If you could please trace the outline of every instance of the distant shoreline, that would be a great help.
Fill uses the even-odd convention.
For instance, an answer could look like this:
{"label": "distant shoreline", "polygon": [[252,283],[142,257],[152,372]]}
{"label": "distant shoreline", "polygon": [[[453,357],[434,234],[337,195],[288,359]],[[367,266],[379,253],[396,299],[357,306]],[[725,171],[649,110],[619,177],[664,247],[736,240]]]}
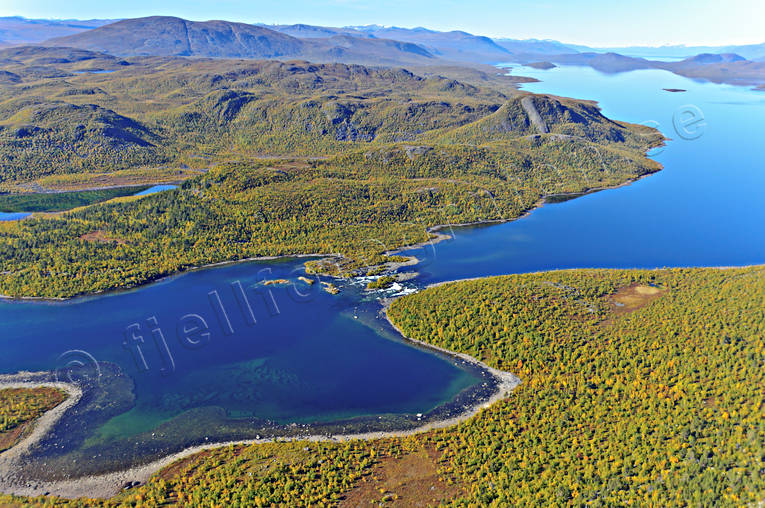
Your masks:
{"label": "distant shoreline", "polygon": [[101,296],[107,296],[130,292],[142,289],[144,287],[197,271],[234,264],[252,262],[284,260],[315,257],[332,258],[344,258],[339,254],[292,254],[286,255],[252,257],[218,262],[189,267],[170,274],[160,276],[130,287],[101,290],[77,295],[69,297],[32,297],[28,296],[16,297],[0,294],[0,301],[13,302],[25,302],[33,301],[40,302],[57,303],[72,302],[80,299],[84,299]]}
{"label": "distant shoreline", "polygon": [[[269,261],[306,258],[328,258],[347,259],[343,254],[335,253],[311,253],[307,254],[288,254],[269,256],[259,256],[223,261],[188,267],[173,273],[156,277],[130,287],[101,290],[68,297],[42,297],[26,296],[16,297],[0,294],[0,301],[13,302],[37,302],[60,303],[75,301],[79,299],[123,293],[138,290],[146,286],[196,271],[239,263]],[[524,210],[518,217],[483,220],[465,223],[449,223],[426,227],[426,234],[436,234],[436,237],[425,241],[395,248],[385,252],[386,256],[396,255],[404,251],[432,245],[451,238],[450,235],[439,233],[442,229],[509,223],[526,217],[539,208],[547,204],[547,199],[554,196],[568,196],[579,197],[600,191],[617,189],[634,183],[662,171],[663,167],[615,185],[593,188],[577,192],[551,194],[543,196],[531,206]],[[416,265],[420,260],[416,263],[412,261],[402,262],[389,262],[394,270],[402,266]]]}

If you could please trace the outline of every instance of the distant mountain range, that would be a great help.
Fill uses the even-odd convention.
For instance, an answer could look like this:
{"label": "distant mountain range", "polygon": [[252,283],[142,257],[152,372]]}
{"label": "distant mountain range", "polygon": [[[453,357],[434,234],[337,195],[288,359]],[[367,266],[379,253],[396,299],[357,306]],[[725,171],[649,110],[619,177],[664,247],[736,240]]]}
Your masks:
{"label": "distant mountain range", "polygon": [[[681,59],[704,53],[735,53],[749,60],[765,60],[765,43],[746,45],[712,46],[687,46],[683,45],[596,47],[564,43],[552,40],[498,38],[492,39],[459,31],[440,32],[420,27],[412,29],[375,25],[340,27],[327,27],[303,24],[285,25],[256,24],[259,26],[302,39],[313,38],[327,38],[338,35],[348,35],[358,37],[383,38],[411,42],[425,46],[432,44],[433,53],[443,57],[451,53],[451,57],[473,53],[488,56],[504,56],[503,48],[511,54],[566,54],[587,52],[598,53],[616,53],[637,58],[654,59],[660,57]],[[0,17],[0,43],[13,44],[42,42],[52,38],[63,37],[113,23],[121,20],[74,20],[30,19],[18,16]],[[460,45],[453,51],[449,51],[448,46]]]}
{"label": "distant mountain range", "polygon": [[606,48],[595,49],[548,40],[493,39],[460,31],[441,32],[424,28],[385,27],[377,25],[345,27],[328,27],[303,24],[285,25],[246,24],[227,21],[190,21],[175,17],[155,16],[115,21],[103,20],[78,21],[32,20],[21,18],[0,18],[0,44],[11,45],[34,42],[49,46],[64,46],[108,53],[119,56],[175,56],[262,59],[298,59],[316,62],[337,62],[387,66],[518,63],[530,63],[547,69],[553,64],[586,65],[603,72],[622,72],[640,69],[663,69],[693,78],[744,85],[759,85],[765,83],[765,44],[718,48],[682,46]]}
{"label": "distant mountain range", "polygon": [[335,61],[350,63],[402,64],[427,62],[435,58],[428,50],[418,45],[399,40],[360,38],[340,33],[319,38],[299,38],[261,26],[225,21],[196,22],[174,17],[157,16],[124,20],[73,35],[51,39],[43,43],[49,46],[65,46],[96,51],[101,51],[120,56],[181,56],[271,59],[300,58],[318,62]]}
{"label": "distant mountain range", "polygon": [[462,31],[440,32],[422,28],[409,29],[393,27],[383,27],[375,25],[359,27],[349,27],[337,28],[300,25],[273,25],[268,28],[296,37],[305,38],[314,38],[341,35],[369,39],[388,39],[408,42],[423,47],[432,55],[446,60],[464,62],[494,63],[506,60],[513,54],[488,37],[476,36]]}
{"label": "distant mountain range", "polygon": [[765,59],[765,43],[760,44],[721,46],[688,46],[682,45],[651,47],[640,46],[636,47],[624,47],[594,48],[583,46],[569,45],[578,52],[616,53],[629,56],[648,59],[661,58],[671,58],[682,59],[701,54],[717,54],[732,53],[737,54],[749,60],[761,61]]}
{"label": "distant mountain range", "polygon": [[0,45],[11,45],[41,42],[51,38],[69,35],[96,28],[113,22],[116,20],[61,20],[31,19],[16,16],[12,17],[0,17]]}
{"label": "distant mountain range", "polygon": [[460,31],[440,32],[422,28],[405,28],[372,26],[339,28],[307,25],[254,25],[224,21],[195,22],[173,17],[158,16],[124,20],[90,30],[45,41],[46,45],[68,46],[124,56],[139,55],[253,58],[303,58],[319,62],[330,61],[373,63],[427,63],[435,58],[452,62],[497,63],[511,60],[518,54],[546,54],[573,50],[562,44],[544,41],[494,40]]}
{"label": "distant mountain range", "polygon": [[588,66],[605,73],[616,73],[644,69],[662,69],[690,78],[737,85],[759,85],[765,83],[765,61],[750,61],[735,53],[714,54],[710,53],[699,54],[679,61],[660,61],[631,57],[614,53],[602,53],[587,52],[574,54],[548,55],[545,60],[555,64]]}
{"label": "distant mountain range", "polygon": [[583,53],[551,55],[547,59],[555,63],[567,65],[584,65],[592,67],[602,72],[615,73],[641,69],[659,68],[670,70],[702,66],[729,64],[736,64],[740,62],[748,62],[752,64],[757,62],[750,62],[740,55],[732,53],[716,54],[708,53],[700,54],[678,61],[667,62],[633,57],[615,53],[604,53],[587,52]]}
{"label": "distant mountain range", "polygon": [[573,46],[552,40],[524,39],[526,40],[503,38],[500,39],[495,39],[495,42],[512,53],[515,54],[532,54],[537,55],[552,54],[575,53],[580,51]]}

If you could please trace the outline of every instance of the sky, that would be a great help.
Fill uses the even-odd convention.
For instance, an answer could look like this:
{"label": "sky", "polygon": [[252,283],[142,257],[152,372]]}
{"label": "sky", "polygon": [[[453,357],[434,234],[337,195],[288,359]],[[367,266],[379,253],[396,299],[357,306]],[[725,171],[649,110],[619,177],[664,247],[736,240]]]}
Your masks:
{"label": "sky", "polygon": [[153,15],[170,15],[195,20],[221,19],[253,23],[301,23],[331,26],[378,24],[388,26],[414,27],[421,26],[437,30],[461,30],[494,37],[553,39],[569,43],[603,47],[639,45],[727,45],[765,42],[765,2],[761,0],[621,0],[291,0],[120,0],[0,0],[0,17],[17,15],[34,18],[78,19],[139,17]]}

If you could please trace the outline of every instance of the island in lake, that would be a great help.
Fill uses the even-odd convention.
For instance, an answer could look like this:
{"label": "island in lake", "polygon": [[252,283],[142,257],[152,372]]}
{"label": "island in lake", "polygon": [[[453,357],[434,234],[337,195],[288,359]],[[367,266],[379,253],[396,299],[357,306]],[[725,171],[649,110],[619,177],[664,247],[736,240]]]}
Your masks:
{"label": "island in lake", "polygon": [[537,69],[546,70],[552,69],[556,67],[556,65],[550,62],[545,61],[543,62],[535,62],[527,63],[526,65],[533,68]]}

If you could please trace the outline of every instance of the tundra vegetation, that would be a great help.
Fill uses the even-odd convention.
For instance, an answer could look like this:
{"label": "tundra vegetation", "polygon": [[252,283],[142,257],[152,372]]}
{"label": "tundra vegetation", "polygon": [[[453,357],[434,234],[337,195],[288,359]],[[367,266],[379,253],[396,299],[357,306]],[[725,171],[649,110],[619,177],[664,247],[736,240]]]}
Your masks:
{"label": "tundra vegetation", "polygon": [[514,219],[533,207],[544,195],[579,192],[621,184],[661,169],[644,154],[663,140],[655,129],[609,120],[591,103],[553,97],[520,94],[499,77],[462,70],[465,82],[424,71],[419,75],[403,69],[368,68],[356,65],[144,57],[126,59],[80,50],[35,47],[0,50],[0,65],[7,77],[0,85],[0,187],[12,192],[98,181],[112,173],[117,180],[153,184],[152,175],[164,182],[174,173],[186,181],[179,189],[148,197],[96,204],[56,216],[42,216],[0,225],[0,293],[12,296],[64,297],[137,285],[193,266],[252,257],[297,254],[339,254],[344,260],[322,265],[335,276],[353,273],[384,262],[383,252],[429,239],[427,228],[438,224]]}
{"label": "tundra vegetation", "polygon": [[0,452],[12,447],[22,435],[27,426],[32,423],[42,414],[58,405],[66,399],[66,394],[57,388],[41,387],[39,388],[10,388],[0,389]]}
{"label": "tundra vegetation", "polygon": [[[406,437],[338,443],[297,442],[220,448],[182,460],[159,473],[143,486],[108,500],[25,499],[34,504],[85,506],[154,506],[191,503],[214,506],[333,506],[348,502],[418,502],[458,506],[602,506],[627,505],[680,506],[753,506],[765,496],[765,402],[762,391],[765,380],[765,266],[733,269],[579,270],[505,276],[446,284],[397,299],[388,310],[389,318],[412,338],[471,355],[494,367],[518,373],[524,383],[507,398],[457,426]],[[434,478],[420,479],[417,471],[433,471]]]}

